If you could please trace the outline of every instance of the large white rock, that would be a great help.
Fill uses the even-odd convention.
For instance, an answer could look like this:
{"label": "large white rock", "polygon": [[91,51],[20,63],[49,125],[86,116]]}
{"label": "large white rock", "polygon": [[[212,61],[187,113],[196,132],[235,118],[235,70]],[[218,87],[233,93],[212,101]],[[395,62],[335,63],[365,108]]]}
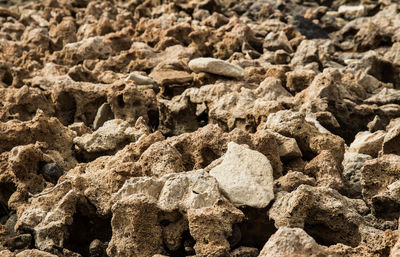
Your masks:
{"label": "large white rock", "polygon": [[245,146],[230,142],[228,145],[228,150],[222,158],[221,164],[210,170],[210,175],[216,178],[222,191],[235,206],[243,206],[245,205],[258,208],[265,208],[274,197],[273,188],[273,170],[268,158],[259,152],[250,149]]}
{"label": "large white rock", "polygon": [[213,58],[207,58],[201,57],[203,58],[197,58],[190,61],[188,65],[191,70],[195,72],[206,72],[218,75],[237,78],[241,78],[245,76],[245,70],[242,68],[238,66],[225,61]]}

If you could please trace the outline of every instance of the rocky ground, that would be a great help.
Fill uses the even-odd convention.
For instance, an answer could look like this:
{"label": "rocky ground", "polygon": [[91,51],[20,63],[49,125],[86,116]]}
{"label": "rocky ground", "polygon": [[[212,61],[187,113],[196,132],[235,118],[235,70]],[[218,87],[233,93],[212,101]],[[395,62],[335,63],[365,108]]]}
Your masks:
{"label": "rocky ground", "polygon": [[291,0],[191,0],[170,1],[152,0],[119,1],[115,0],[45,0],[10,6],[18,1],[1,1],[6,7],[0,8],[0,257],[15,257],[195,256],[267,257],[276,256],[400,256],[400,245],[397,241],[400,202],[400,4],[387,0],[323,0],[313,1]]}

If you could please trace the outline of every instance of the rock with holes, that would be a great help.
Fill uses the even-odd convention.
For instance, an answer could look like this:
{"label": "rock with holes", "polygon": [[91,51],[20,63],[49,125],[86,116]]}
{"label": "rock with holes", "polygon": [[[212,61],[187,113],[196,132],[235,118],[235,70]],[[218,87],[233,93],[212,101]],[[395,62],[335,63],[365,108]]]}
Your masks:
{"label": "rock with holes", "polygon": [[272,130],[285,136],[295,138],[298,145],[304,157],[307,158],[314,157],[324,150],[332,151],[331,152],[338,163],[339,163],[343,160],[344,148],[344,140],[341,138],[328,132],[310,119],[307,120],[304,114],[299,112],[295,112],[288,110],[283,110],[269,115],[266,123],[265,128]]}
{"label": "rock with holes", "polygon": [[79,137],[74,138],[74,142],[79,148],[88,153],[114,152],[130,142],[134,142],[147,133],[149,129],[142,119],[138,119],[135,125],[135,127],[131,127],[128,122],[118,119],[114,119],[105,122],[102,127],[97,130],[91,134],[86,134]]}
{"label": "rock with holes", "polygon": [[307,185],[300,185],[296,190],[289,193],[283,192],[278,193],[269,213],[270,218],[275,221],[275,226],[279,228],[283,227],[302,228],[314,238],[318,238],[326,244],[331,245],[331,244],[342,243],[347,245],[356,246],[361,242],[361,235],[359,231],[359,227],[362,222],[362,216],[368,212],[368,208],[362,200],[358,199],[351,199],[342,195],[335,190],[325,187],[314,187]]}
{"label": "rock with holes", "polygon": [[95,206],[98,213],[105,216],[110,214],[111,206],[112,208],[111,200],[113,193],[117,192],[124,184],[126,180],[132,177],[137,177],[144,176],[141,166],[137,162],[144,151],[151,145],[159,141],[164,140],[164,137],[158,132],[142,137],[138,142],[128,144],[114,155],[108,156],[102,156],[85,164],[80,164],[73,169],[69,170],[65,176],[73,182],[76,190],[80,192]]}
{"label": "rock with holes", "polygon": [[241,78],[245,76],[245,70],[238,66],[225,61],[213,58],[198,58],[190,61],[188,65],[191,70],[195,72],[206,72],[218,75],[227,76],[225,77]]}
{"label": "rock with holes", "polygon": [[227,146],[227,151],[224,156],[221,157],[222,163],[210,170],[209,174],[216,178],[222,191],[233,204],[237,206],[249,206],[257,208],[265,208],[274,197],[273,188],[273,170],[267,157],[256,151],[248,149],[245,145],[239,145],[231,141]]}
{"label": "rock with holes", "polygon": [[244,217],[243,213],[239,210],[228,204],[220,204],[219,206],[211,207],[206,207],[199,209],[190,209],[188,212],[189,229],[191,234],[196,241],[194,248],[196,252],[196,256],[224,256],[229,255],[230,245],[227,239],[228,237],[232,236],[232,224],[239,223]]}
{"label": "rock with holes", "polygon": [[400,179],[400,175],[398,171],[400,167],[400,156],[392,154],[388,155],[383,155],[375,159],[369,160],[365,162],[363,167],[361,171],[361,176],[362,194],[365,201],[370,204],[374,196],[385,192],[388,186],[396,181]]}
{"label": "rock with holes", "polygon": [[343,162],[342,161],[343,167],[343,175],[345,183],[346,190],[349,196],[356,197],[354,196],[361,197],[362,186],[361,183],[361,178],[362,168],[364,167],[364,163],[369,160],[374,159],[369,155],[362,154],[346,151]]}
{"label": "rock with holes", "polygon": [[158,220],[159,210],[156,203],[152,199],[145,196],[132,195],[132,196],[122,199],[115,203],[112,208],[113,217],[111,222],[113,233],[111,240],[107,248],[107,254],[110,256],[126,256],[130,255],[139,256],[151,256],[155,254],[163,252],[162,230]]}
{"label": "rock with holes", "polygon": [[259,257],[269,257],[300,256],[326,256],[328,253],[326,247],[320,245],[309,235],[301,228],[296,228],[280,227],[276,233],[272,235],[261,251]]}
{"label": "rock with holes", "polygon": [[329,187],[340,191],[344,187],[343,174],[342,176],[343,171],[342,164],[336,160],[334,156],[331,152],[327,150],[323,150],[319,155],[314,158],[308,163],[306,165],[304,169],[304,173],[315,178],[316,180],[316,185],[321,186]]}
{"label": "rock with holes", "polygon": [[61,185],[53,191],[42,196],[32,198],[30,205],[26,207],[22,206],[20,210],[18,210],[18,220],[15,227],[17,231],[23,231],[30,230],[34,232],[35,242],[35,247],[44,251],[57,252],[57,248],[64,248],[64,243],[68,238],[68,226],[72,224],[73,220],[73,216],[76,210],[76,205],[81,196],[74,190],[72,188],[71,182],[68,182]]}

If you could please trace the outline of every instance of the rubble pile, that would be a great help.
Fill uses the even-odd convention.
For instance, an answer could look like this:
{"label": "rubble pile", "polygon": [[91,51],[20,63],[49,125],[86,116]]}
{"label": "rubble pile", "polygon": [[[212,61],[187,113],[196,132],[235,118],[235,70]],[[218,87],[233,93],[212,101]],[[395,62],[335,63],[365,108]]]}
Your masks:
{"label": "rubble pile", "polygon": [[169,256],[254,257],[297,256],[400,256],[398,221],[400,214],[400,4],[396,1],[304,0],[181,0],[177,1],[157,0],[50,0],[20,1],[0,1],[0,72],[0,257],[81,257],[132,256],[155,257]]}

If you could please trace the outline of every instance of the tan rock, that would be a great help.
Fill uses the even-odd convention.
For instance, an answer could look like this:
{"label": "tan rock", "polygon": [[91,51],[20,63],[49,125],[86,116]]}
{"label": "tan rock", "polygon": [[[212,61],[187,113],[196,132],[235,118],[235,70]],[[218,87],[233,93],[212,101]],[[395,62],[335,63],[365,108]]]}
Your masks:
{"label": "tan rock", "polygon": [[197,72],[208,72],[214,74],[230,77],[237,78],[241,78],[245,76],[245,71],[240,67],[236,65],[231,64],[225,61],[216,59],[214,58],[196,58],[198,59],[194,59],[189,62],[189,67],[192,71]]}
{"label": "tan rock", "polygon": [[272,235],[261,251],[259,257],[268,257],[299,256],[323,256],[327,255],[326,247],[317,244],[315,240],[310,236],[301,228],[294,228],[280,227],[276,233]]}

